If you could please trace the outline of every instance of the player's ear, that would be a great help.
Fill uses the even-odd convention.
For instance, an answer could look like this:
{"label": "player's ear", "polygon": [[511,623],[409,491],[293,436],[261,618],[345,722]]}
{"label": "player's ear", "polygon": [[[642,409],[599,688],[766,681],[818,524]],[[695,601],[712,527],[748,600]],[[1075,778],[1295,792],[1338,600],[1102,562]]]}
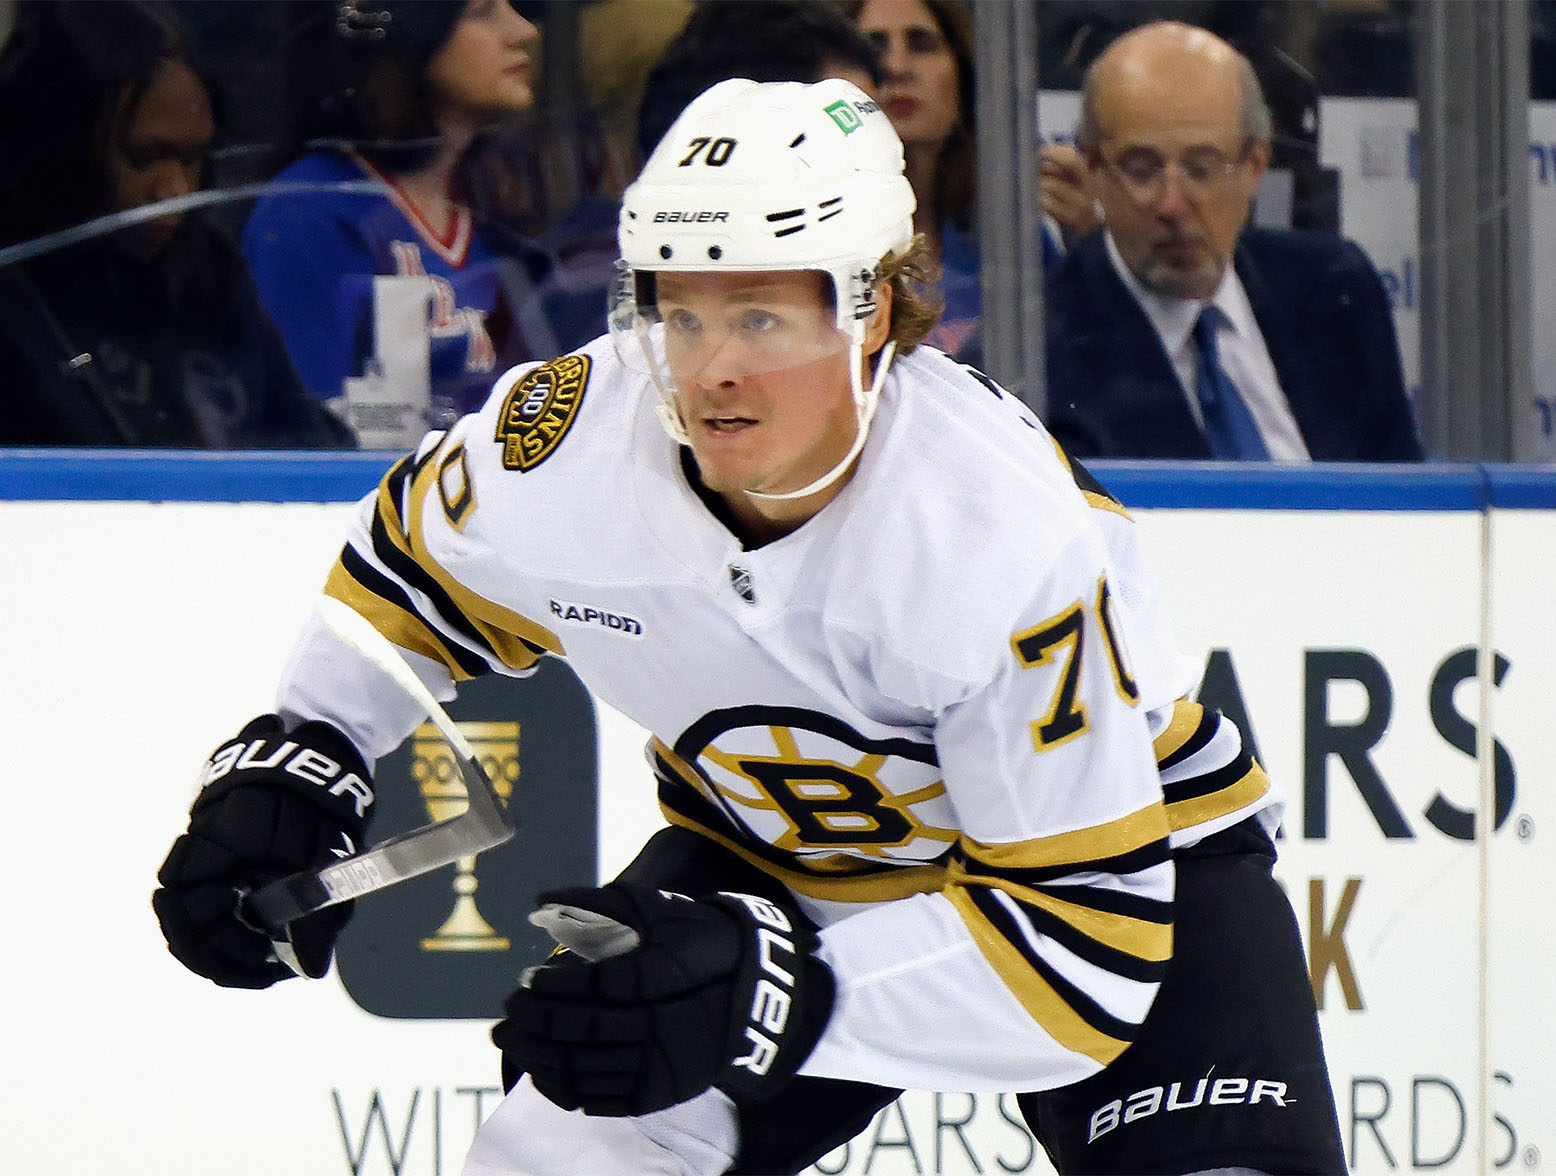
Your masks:
{"label": "player's ear", "polygon": [[864,354],[873,357],[885,344],[890,336],[894,290],[890,282],[882,282],[876,289],[876,309],[866,323]]}

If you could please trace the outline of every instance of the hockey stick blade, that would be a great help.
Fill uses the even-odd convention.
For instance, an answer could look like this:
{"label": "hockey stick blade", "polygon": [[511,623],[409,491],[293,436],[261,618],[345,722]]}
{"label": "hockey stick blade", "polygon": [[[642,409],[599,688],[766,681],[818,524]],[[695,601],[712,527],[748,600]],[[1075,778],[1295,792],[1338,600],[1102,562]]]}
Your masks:
{"label": "hockey stick blade", "polygon": [[318,613],[333,632],[416,699],[452,748],[468,795],[468,807],[462,814],[388,838],[371,848],[314,870],[304,871],[270,882],[241,899],[241,915],[250,923],[284,942],[286,925],[316,911],[384,889],[505,843],[516,830],[495,788],[479,764],[468,740],[389,640],[356,611],[335,598],[323,597],[318,603]]}

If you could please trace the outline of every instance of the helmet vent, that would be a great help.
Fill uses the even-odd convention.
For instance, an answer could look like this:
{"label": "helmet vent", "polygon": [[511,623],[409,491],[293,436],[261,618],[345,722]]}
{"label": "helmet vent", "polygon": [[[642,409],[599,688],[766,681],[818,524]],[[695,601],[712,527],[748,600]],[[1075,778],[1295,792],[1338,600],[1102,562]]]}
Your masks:
{"label": "helmet vent", "polygon": [[820,213],[818,217],[818,223],[827,220],[843,211],[843,199],[840,195],[821,202],[818,206]]}
{"label": "helmet vent", "polygon": [[795,148],[804,142],[807,136],[802,131],[789,145],[790,149]]}
{"label": "helmet vent", "polygon": [[[765,218],[770,224],[804,217],[805,209],[798,208],[767,214]],[[781,228],[775,229],[774,236],[779,238],[794,234],[804,229],[805,225],[803,221]]]}

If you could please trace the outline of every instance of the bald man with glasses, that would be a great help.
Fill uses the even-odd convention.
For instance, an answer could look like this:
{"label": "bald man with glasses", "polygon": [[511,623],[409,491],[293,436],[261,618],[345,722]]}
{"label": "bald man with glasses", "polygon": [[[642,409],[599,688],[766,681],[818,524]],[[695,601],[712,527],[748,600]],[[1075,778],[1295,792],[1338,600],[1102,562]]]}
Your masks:
{"label": "bald man with glasses", "polygon": [[1144,25],[1118,38],[1093,64],[1084,82],[1077,138],[1093,190],[1105,213],[1105,231],[1077,244],[1050,275],[1046,293],[1048,426],[1071,453],[1082,457],[1390,461],[1421,460],[1422,449],[1403,381],[1395,328],[1381,280],[1360,247],[1330,233],[1248,227],[1252,205],[1270,158],[1271,119],[1252,66],[1229,45],[1203,29],[1171,21]]}

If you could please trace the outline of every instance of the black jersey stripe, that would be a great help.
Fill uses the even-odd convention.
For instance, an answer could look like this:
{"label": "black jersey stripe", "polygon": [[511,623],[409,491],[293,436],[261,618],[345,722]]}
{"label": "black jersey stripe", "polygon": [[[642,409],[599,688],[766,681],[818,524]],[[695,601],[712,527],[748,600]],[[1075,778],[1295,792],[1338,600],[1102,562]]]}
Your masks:
{"label": "black jersey stripe", "polygon": [[1170,858],[1170,846],[1165,835],[1156,840],[1129,851],[1106,857],[1084,858],[1044,866],[1026,867],[995,864],[973,853],[964,842],[958,844],[957,853],[968,865],[970,872],[996,875],[1024,885],[1034,886],[1088,872],[1129,875],[1159,864]]}
{"label": "black jersey stripe", "polygon": [[[1051,939],[1076,956],[1108,972],[1141,982],[1160,983],[1166,971],[1166,961],[1147,959],[1119,949],[1097,940],[1047,908],[1022,902],[1015,895],[1010,896],[1034,931]],[[973,892],[974,900],[982,905],[977,893]]]}
{"label": "black jersey stripe", "polygon": [[436,579],[395,541],[381,511],[374,514],[371,530],[373,553],[395,578],[427,597],[444,624],[496,661],[502,660],[473,622],[462,612]]}
{"label": "black jersey stripe", "polygon": [[999,879],[964,875],[954,864],[948,872],[948,881],[973,893],[1000,890],[1021,907],[1044,910],[1082,934],[1108,947],[1145,960],[1165,961],[1171,953],[1172,904],[1168,901],[1144,899],[1144,904],[1122,912],[1109,910],[1098,904],[1086,902],[1092,887],[1054,887],[1043,889],[1013,887]]}
{"label": "black jersey stripe", "polygon": [[1101,914],[1161,925],[1169,925],[1173,919],[1171,902],[1135,892],[1082,883],[1031,886],[1005,872],[998,874],[967,872],[960,862],[953,864],[952,871],[960,882],[1000,888],[1022,903],[1032,902],[1032,895],[1045,895],[1054,900]]}
{"label": "black jersey stripe", "polygon": [[[1156,741],[1159,772],[1164,772],[1184,762],[1202,750],[1212,741],[1220,727],[1220,712],[1207,710],[1197,704],[1191,704],[1178,700],[1173,723]],[[1192,707],[1199,712],[1197,721],[1190,733],[1179,741],[1174,740],[1175,731],[1180,721],[1192,717],[1188,707]],[[1174,742],[1175,746],[1163,746],[1170,741]]]}
{"label": "black jersey stripe", "polygon": [[408,500],[410,484],[437,452],[437,447],[433,446],[418,460],[414,453],[407,455],[394,464],[381,481],[375,497],[375,517],[382,516],[398,535],[408,537],[409,529],[405,524],[404,507]]}
{"label": "black jersey stripe", "polygon": [[1100,480],[1095,477],[1080,461],[1067,453],[1063,455],[1072,476],[1078,487],[1085,493],[1098,496],[1119,507],[1123,505],[1118,498],[1109,492]]}
{"label": "black jersey stripe", "polygon": [[403,586],[375,567],[348,544],[340,555],[340,566],[351,579],[369,594],[382,599],[415,619],[441,652],[439,659],[453,669],[457,668],[465,678],[479,677],[491,671],[491,665],[477,654],[463,648],[456,642],[446,640],[436,624],[432,623],[417,606]]}
{"label": "black jersey stripe", "polygon": [[519,669],[526,668],[546,652],[545,648],[522,634],[507,634],[526,651],[523,660],[515,661],[503,656],[479,625],[449,594],[442,584],[395,539],[395,533],[380,513],[375,513],[371,530],[374,553],[393,575],[412,589],[427,596],[443,626],[463,636],[496,663],[510,664]]}
{"label": "black jersey stripe", "polygon": [[1163,781],[1163,792],[1168,806],[1205,796],[1222,791],[1240,781],[1254,766],[1252,754],[1243,747],[1231,762],[1220,767],[1170,782]]}
{"label": "black jersey stripe", "polygon": [[[652,742],[648,749],[648,756],[658,784],[658,796],[661,807],[704,825],[719,829],[741,841],[749,836],[721,800],[715,800],[708,795],[712,790],[687,778],[690,771],[682,772]],[[752,840],[752,851],[760,853],[763,847]]]}
{"label": "black jersey stripe", "polygon": [[341,561],[337,561],[330,573],[325,586],[325,594],[341,601],[360,614],[396,645],[444,665],[457,680],[464,677],[442,634],[428,627],[421,615],[410,607],[370,591],[351,575]]}
{"label": "black jersey stripe", "polygon": [[1044,960],[1038,959],[1034,961],[1034,970],[1043,978],[1062,1000],[1096,1031],[1104,1035],[1128,1043],[1139,1033],[1140,1025],[1115,1016],[1109,1012],[1087,993],[1067,979]]}
{"label": "black jersey stripe", "polygon": [[1136,1035],[1140,1025],[1118,1017],[1101,1006],[1097,1000],[1066,979],[1028,945],[1013,916],[989,895],[959,890],[963,916],[974,924],[974,936],[990,962],[1038,1023],[1062,1044],[1106,1063],[1123,1051]]}
{"label": "black jersey stripe", "polygon": [[[479,636],[471,643],[490,650],[498,663],[521,670],[531,667],[545,652],[565,656],[562,640],[547,627],[475,593],[445,572],[429,554],[421,526],[429,510],[426,499],[437,486],[437,447],[432,447],[407,470],[395,469],[395,482],[404,500],[403,510],[388,481],[380,485],[372,527],[374,546],[394,574],[405,573],[408,584],[427,593],[450,624],[457,628],[460,622],[473,628]],[[399,562],[381,549],[386,546],[399,550]],[[436,592],[426,586],[427,581],[436,585]],[[441,494],[433,494],[434,501],[441,501]]]}
{"label": "black jersey stripe", "polygon": [[401,505],[404,500],[404,489],[416,471],[414,455],[407,455],[395,464],[384,477],[378,499],[380,513],[386,508],[393,511],[393,521],[395,526],[404,531]]}
{"label": "black jersey stripe", "polygon": [[1175,831],[1186,830],[1249,807],[1265,796],[1271,786],[1268,777],[1256,761],[1250,761],[1250,766],[1244,774],[1220,790],[1206,795],[1178,801],[1167,806],[1168,818]]}
{"label": "black jersey stripe", "polygon": [[1058,441],[1050,436],[1050,440],[1061,463],[1071,475],[1072,479],[1090,506],[1097,509],[1107,510],[1133,521],[1127,509],[1116,496],[1112,495],[1098,479],[1077,460],[1065,451]]}

